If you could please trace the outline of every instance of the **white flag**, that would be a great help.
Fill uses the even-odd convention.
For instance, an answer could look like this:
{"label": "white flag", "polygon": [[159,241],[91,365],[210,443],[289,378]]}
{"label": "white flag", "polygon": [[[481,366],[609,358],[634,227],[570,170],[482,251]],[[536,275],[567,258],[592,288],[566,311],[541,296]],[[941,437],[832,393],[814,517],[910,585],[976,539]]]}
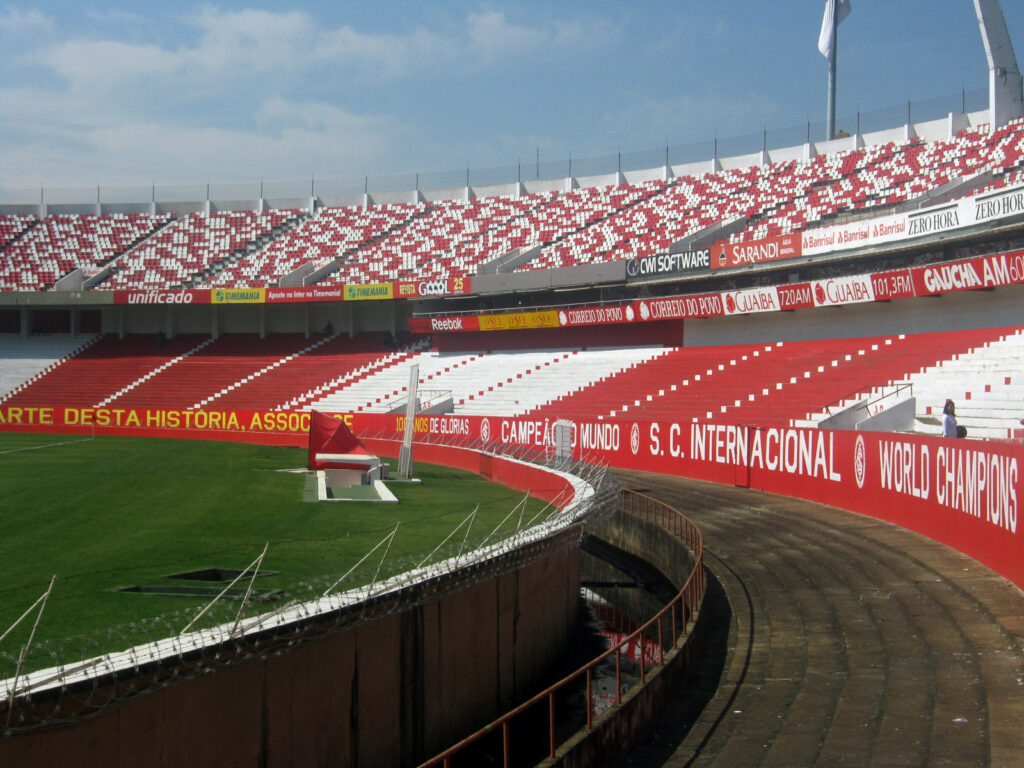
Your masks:
{"label": "white flag", "polygon": [[844,20],[851,10],[851,0],[838,0],[838,9],[836,0],[826,0],[824,16],[818,42],[818,50],[827,58],[831,58],[834,43],[833,34],[833,15],[837,14],[836,26]]}

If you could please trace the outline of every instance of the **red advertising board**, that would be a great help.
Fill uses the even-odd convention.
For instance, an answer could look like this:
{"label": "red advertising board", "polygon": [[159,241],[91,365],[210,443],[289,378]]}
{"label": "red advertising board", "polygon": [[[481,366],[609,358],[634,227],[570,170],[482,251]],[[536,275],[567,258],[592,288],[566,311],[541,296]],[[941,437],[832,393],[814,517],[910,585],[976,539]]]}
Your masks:
{"label": "red advertising board", "polygon": [[912,271],[915,295],[929,295],[966,290],[982,289],[1014,284],[1024,283],[1024,250],[1007,253],[981,257],[960,261],[917,268]]}
{"label": "red advertising board", "polygon": [[915,295],[912,271],[908,269],[874,273],[871,277],[875,301],[888,301],[894,299],[911,297]]}
{"label": "red advertising board", "polygon": [[[1019,518],[1019,505],[1024,496],[1024,449],[1017,445],[904,434],[745,426],[727,424],[617,419],[572,423],[572,442],[576,455],[596,456],[617,467],[704,479],[815,501],[885,520],[920,533],[974,557],[1024,587],[1024,529]],[[458,440],[548,450],[554,446],[554,420],[471,416],[418,416],[413,428],[418,440]],[[355,414],[353,430],[401,435],[405,417],[379,414]]]}
{"label": "red advertising board", "polygon": [[416,317],[409,319],[409,328],[412,333],[419,333],[474,331],[478,331],[480,328],[478,316],[472,315],[464,316]]}
{"label": "red advertising board", "polygon": [[641,321],[672,319],[683,319],[689,317],[702,317],[719,316],[724,314],[724,306],[720,292],[699,295],[660,299],[648,299],[637,302],[637,313]]}
{"label": "red advertising board", "polygon": [[632,303],[618,305],[572,308],[559,311],[559,320],[561,327],[571,327],[610,324],[630,323],[637,319],[637,311]]}
{"label": "red advertising board", "polygon": [[186,290],[114,290],[114,304],[143,305],[147,304],[160,305],[178,305],[211,304],[211,289],[188,289]]}
{"label": "red advertising board", "polygon": [[815,306],[813,292],[813,288],[810,283],[804,282],[778,286],[779,310],[786,311],[808,308]]}
{"label": "red advertising board", "polygon": [[802,254],[802,238],[800,234],[790,234],[757,240],[732,243],[727,242],[716,244],[712,249],[711,265],[713,269],[754,265],[761,263],[798,257]]}

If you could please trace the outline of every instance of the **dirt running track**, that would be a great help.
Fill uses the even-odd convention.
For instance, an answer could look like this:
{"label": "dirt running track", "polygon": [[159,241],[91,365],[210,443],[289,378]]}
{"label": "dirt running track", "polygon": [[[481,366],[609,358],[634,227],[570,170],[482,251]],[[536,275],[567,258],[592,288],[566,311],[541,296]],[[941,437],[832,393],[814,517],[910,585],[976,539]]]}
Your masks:
{"label": "dirt running track", "polygon": [[672,709],[664,713],[651,739],[626,762],[634,768],[717,766],[1024,766],[1024,592],[976,561],[918,535],[873,519],[806,502],[743,489],[659,475],[619,471],[621,486],[645,491],[686,513],[703,531],[710,582],[706,607],[713,622],[702,672]]}

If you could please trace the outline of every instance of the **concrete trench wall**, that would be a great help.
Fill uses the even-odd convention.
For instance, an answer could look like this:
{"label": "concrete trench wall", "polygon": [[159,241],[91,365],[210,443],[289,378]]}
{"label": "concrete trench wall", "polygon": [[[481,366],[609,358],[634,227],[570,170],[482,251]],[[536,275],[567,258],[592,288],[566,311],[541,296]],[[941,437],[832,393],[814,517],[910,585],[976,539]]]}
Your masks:
{"label": "concrete trench wall", "polygon": [[529,693],[542,673],[563,653],[579,615],[579,549],[556,542],[523,567],[498,574],[481,573],[479,580],[437,599],[324,635],[280,653],[227,666],[133,699],[94,718],[73,725],[0,739],[0,765],[27,768],[73,765],[77,768],[135,768],[139,766],[240,767],[407,766],[432,756],[516,704]]}

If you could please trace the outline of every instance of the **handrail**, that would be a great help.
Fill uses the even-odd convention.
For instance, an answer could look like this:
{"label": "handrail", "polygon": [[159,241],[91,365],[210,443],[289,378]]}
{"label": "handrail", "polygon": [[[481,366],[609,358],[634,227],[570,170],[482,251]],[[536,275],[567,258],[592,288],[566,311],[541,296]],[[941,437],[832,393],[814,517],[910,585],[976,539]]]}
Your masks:
{"label": "handrail", "polygon": [[701,531],[679,511],[647,495],[628,490],[622,490],[622,511],[658,525],[684,542],[694,555],[694,565],[678,594],[657,614],[620,642],[583,666],[462,740],[422,764],[418,768],[430,768],[440,765],[449,768],[453,757],[485,736],[501,732],[503,742],[502,751],[504,768],[511,767],[510,724],[512,720],[540,702],[547,700],[549,728],[549,757],[556,758],[558,748],[555,726],[556,695],[569,685],[585,677],[586,691],[586,729],[594,728],[595,695],[592,680],[594,668],[614,655],[616,668],[616,685],[615,704],[621,704],[623,696],[621,673],[622,652],[624,647],[651,634],[650,630],[655,627],[658,655],[657,662],[648,664],[647,653],[639,653],[640,681],[629,690],[645,685],[649,671],[661,668],[665,663],[666,636],[664,623],[668,620],[671,630],[671,648],[677,651],[685,640],[687,628],[698,612],[705,588]]}
{"label": "handrail", "polygon": [[[866,409],[875,404],[882,401],[898,395],[903,390],[909,388],[912,395],[913,387],[913,382],[892,385],[892,390],[873,399],[870,399],[858,406],[859,409]],[[841,397],[826,405],[825,409],[831,417],[833,407],[846,400],[855,397],[860,390],[856,390]]]}

